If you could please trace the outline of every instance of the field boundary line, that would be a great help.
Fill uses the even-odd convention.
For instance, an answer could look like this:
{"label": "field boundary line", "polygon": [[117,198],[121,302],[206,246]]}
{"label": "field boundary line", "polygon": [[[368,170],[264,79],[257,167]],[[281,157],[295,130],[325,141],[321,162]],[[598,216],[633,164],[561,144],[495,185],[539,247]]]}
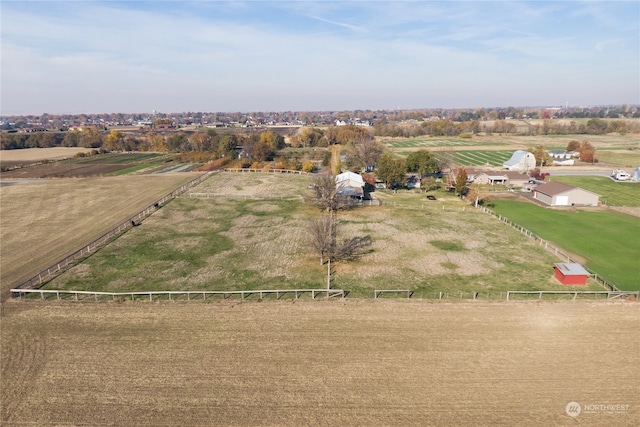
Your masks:
{"label": "field boundary line", "polygon": [[269,169],[247,168],[224,168],[223,171],[228,172],[242,172],[265,173],[284,173],[293,174],[308,175],[311,173],[302,171],[285,169]]}
{"label": "field boundary line", "polygon": [[538,299],[542,299],[544,294],[551,294],[568,295],[572,294],[574,300],[580,295],[606,295],[608,300],[609,299],[621,298],[629,296],[633,296],[637,299],[640,295],[640,291],[507,291],[506,300],[513,300],[512,295],[529,295],[527,294],[538,295]]}
{"label": "field boundary line", "polygon": [[139,225],[145,219],[167,203],[185,192],[190,188],[201,183],[217,172],[207,172],[170,192],[128,219],[109,230],[96,239],[37,273],[33,276],[20,282],[13,287],[16,289],[27,289],[40,286],[77,263],[76,262],[87,257],[116,237],[125,231]]}
{"label": "field boundary line", "polygon": [[384,290],[374,290],[374,299],[377,299],[381,294],[385,293],[389,293],[402,294],[402,293],[406,294],[406,298],[411,298],[414,292],[410,290],[406,289],[386,289]]}
{"label": "field boundary line", "polygon": [[39,294],[42,300],[46,299],[44,295],[56,295],[56,299],[61,299],[61,295],[73,295],[75,300],[78,301],[80,296],[93,296],[96,302],[99,296],[110,296],[114,300],[118,297],[129,297],[133,302],[136,297],[148,296],[149,301],[153,301],[154,296],[168,296],[168,300],[172,301],[172,296],[186,295],[189,302],[192,295],[201,296],[204,302],[208,296],[220,295],[225,299],[235,295],[240,297],[241,301],[253,295],[258,295],[259,299],[263,299],[267,295],[274,295],[278,299],[287,294],[293,294],[295,299],[299,299],[303,294],[311,294],[311,299],[315,300],[317,295],[325,294],[327,299],[336,297],[345,298],[347,292],[341,289],[301,289],[251,290],[229,291],[144,291],[122,292],[85,291],[29,289],[16,288],[10,290],[13,298],[19,298],[31,294]]}

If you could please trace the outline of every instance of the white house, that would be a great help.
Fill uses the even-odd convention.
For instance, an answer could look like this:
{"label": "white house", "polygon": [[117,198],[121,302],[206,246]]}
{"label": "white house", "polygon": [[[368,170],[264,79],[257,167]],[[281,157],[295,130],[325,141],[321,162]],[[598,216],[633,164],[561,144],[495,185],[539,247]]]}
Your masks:
{"label": "white house", "polygon": [[509,160],[503,163],[503,168],[510,170],[527,171],[533,169],[536,165],[536,161],[535,156],[531,153],[527,151],[521,150],[516,150],[513,154]]}
{"label": "white house", "polygon": [[338,174],[335,178],[336,186],[338,190],[338,194],[342,195],[346,195],[356,197],[361,197],[365,194],[363,189],[365,184],[363,179],[361,175],[351,172],[343,172],[345,173]]}

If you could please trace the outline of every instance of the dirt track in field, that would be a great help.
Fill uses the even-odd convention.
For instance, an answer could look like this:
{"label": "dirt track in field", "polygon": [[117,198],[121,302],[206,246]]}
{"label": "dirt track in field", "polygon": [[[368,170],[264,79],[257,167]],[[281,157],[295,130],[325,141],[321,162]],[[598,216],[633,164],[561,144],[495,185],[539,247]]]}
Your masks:
{"label": "dirt track in field", "polygon": [[[276,425],[637,425],[640,420],[640,376],[638,332],[640,306],[637,302],[477,303],[441,304],[407,300],[337,300],[333,301],[178,303],[67,303],[5,302],[2,317],[2,425]],[[583,413],[573,420],[564,410],[571,400],[584,405],[628,404],[624,413]]]}

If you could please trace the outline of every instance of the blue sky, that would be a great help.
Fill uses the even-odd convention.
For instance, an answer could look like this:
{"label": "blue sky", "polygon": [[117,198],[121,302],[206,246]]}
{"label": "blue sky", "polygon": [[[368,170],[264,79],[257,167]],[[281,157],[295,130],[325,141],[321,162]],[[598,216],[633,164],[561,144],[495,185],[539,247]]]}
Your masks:
{"label": "blue sky", "polygon": [[340,110],[363,109],[458,108],[559,105],[640,104],[640,1],[466,1],[339,1],[276,1],[178,1],[1,1],[0,114],[132,112]]}

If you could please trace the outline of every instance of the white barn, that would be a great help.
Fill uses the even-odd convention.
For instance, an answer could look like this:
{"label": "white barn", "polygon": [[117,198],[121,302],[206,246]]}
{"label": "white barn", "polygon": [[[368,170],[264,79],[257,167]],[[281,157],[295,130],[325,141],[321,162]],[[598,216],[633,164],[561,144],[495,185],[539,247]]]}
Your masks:
{"label": "white barn", "polygon": [[536,167],[536,161],[535,156],[531,153],[527,151],[523,150],[516,150],[513,154],[509,160],[503,163],[503,168],[510,170],[519,171],[528,171]]}
{"label": "white barn", "polygon": [[365,184],[363,179],[361,175],[351,172],[345,172],[340,174],[335,177],[336,186],[338,190],[338,194],[358,197],[362,197],[364,193],[363,189]]}

